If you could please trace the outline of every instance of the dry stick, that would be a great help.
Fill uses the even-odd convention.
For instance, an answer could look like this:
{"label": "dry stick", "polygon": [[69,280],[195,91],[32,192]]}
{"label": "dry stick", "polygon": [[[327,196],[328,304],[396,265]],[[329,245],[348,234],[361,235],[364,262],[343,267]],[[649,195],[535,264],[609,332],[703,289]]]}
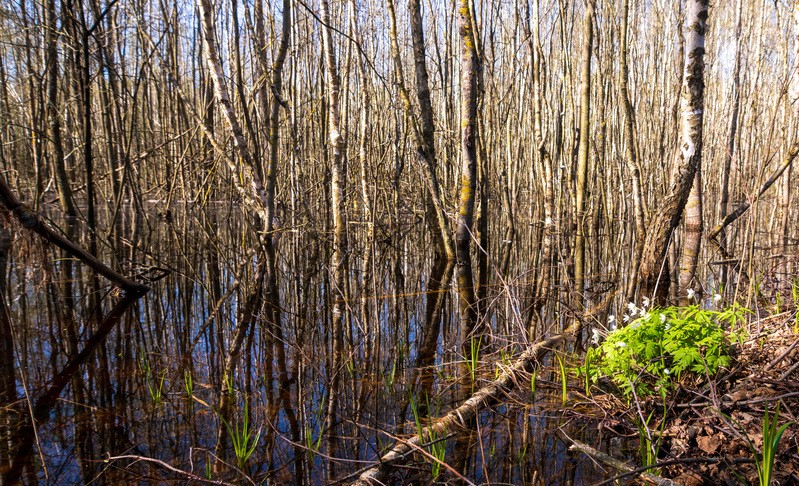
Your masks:
{"label": "dry stick", "polygon": [[581,330],[583,321],[592,318],[608,307],[617,293],[613,292],[603,301],[580,319],[576,319],[572,324],[561,333],[534,344],[528,349],[498,378],[476,392],[459,406],[423,429],[419,434],[403,442],[399,442],[381,457],[379,463],[363,472],[352,486],[371,486],[385,483],[393,466],[420,445],[421,437],[440,436],[452,430],[463,427],[482,410],[499,402],[520,380],[521,375],[530,372],[537,367],[541,359],[557,345],[566,339],[573,336]]}
{"label": "dry stick", "polygon": [[[771,402],[796,396],[799,396],[799,392],[790,392],[781,395],[754,399],[742,401],[722,401],[722,406],[727,407],[737,406],[759,404],[757,403]],[[692,408],[712,406],[716,406],[714,403],[707,401],[706,402],[694,403],[688,403],[676,404],[674,408]]]}
{"label": "dry stick", "polygon": [[765,366],[763,370],[765,371],[769,370],[775,366],[785,358],[799,343],[799,338],[797,338],[786,350],[773,360],[769,364]]}
{"label": "dry stick", "polygon": [[784,380],[793,372],[798,368],[799,368],[799,362],[798,360],[795,364],[784,373],[780,376],[780,380]]}
{"label": "dry stick", "polygon": [[742,202],[734,211],[730,213],[717,225],[708,233],[708,238],[719,250],[725,258],[727,254],[726,250],[717,239],[718,235],[728,226],[746,212],[751,205],[759,200],[762,195],[776,182],[783,173],[792,163],[799,152],[799,143],[795,143],[790,149],[784,161],[764,183],[754,198],[750,201]]}
{"label": "dry stick", "polygon": [[235,483],[229,483],[219,480],[214,480],[205,478],[184,470],[179,469],[161,460],[135,455],[121,455],[119,456],[109,456],[105,461],[113,461],[129,459],[137,462],[140,461],[153,463],[160,467],[190,480],[202,483],[229,486]]}
{"label": "dry stick", "polygon": [[577,451],[587,455],[604,464],[623,472],[638,476],[645,482],[659,486],[673,486],[677,483],[671,480],[662,478],[652,474],[641,471],[636,472],[636,470],[624,462],[616,459],[584,443],[568,437],[562,430],[558,429],[558,436],[565,441],[573,443],[569,448],[570,451]]}

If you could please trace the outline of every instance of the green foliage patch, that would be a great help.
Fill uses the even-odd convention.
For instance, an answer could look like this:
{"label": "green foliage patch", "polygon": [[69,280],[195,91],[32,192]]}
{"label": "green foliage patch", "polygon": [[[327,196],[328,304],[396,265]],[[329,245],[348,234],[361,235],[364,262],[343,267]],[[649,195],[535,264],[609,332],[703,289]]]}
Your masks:
{"label": "green foliage patch", "polygon": [[[585,363],[578,370],[588,383],[596,383],[600,378],[609,377],[626,398],[630,398],[633,393],[640,398],[657,394],[663,397],[686,373],[700,376],[715,375],[720,369],[730,366],[730,340],[738,337],[735,331],[737,324],[743,321],[747,310],[737,305],[724,310],[705,310],[696,306],[641,309],[629,304],[630,314],[637,315],[628,326],[610,332],[601,344],[588,350]],[[594,333],[597,340],[599,333]]]}

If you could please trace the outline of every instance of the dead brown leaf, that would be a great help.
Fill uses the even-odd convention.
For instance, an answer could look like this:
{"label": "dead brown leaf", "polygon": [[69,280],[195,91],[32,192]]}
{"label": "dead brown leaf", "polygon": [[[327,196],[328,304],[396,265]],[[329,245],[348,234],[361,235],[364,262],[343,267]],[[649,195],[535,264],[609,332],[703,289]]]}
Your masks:
{"label": "dead brown leaf", "polygon": [[720,447],[722,442],[719,436],[715,435],[711,436],[701,436],[697,437],[697,444],[700,450],[708,454],[714,454]]}

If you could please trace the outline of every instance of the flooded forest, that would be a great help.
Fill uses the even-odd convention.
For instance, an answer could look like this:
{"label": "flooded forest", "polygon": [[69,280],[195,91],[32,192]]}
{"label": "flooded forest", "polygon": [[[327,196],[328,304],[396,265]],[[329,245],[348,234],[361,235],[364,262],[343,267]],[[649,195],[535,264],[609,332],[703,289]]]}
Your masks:
{"label": "flooded forest", "polygon": [[6,0],[0,3],[0,484],[532,484],[799,484],[799,255],[794,160],[799,152],[799,1],[615,0]]}

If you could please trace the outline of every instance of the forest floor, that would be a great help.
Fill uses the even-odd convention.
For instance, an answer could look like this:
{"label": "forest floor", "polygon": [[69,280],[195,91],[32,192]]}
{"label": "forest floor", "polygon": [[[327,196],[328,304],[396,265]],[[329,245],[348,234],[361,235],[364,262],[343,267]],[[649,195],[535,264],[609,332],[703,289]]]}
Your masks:
{"label": "forest floor", "polygon": [[630,402],[610,394],[594,394],[589,400],[595,407],[582,411],[599,419],[600,431],[630,437],[646,437],[647,431],[639,426],[643,421],[650,424],[648,433],[656,447],[660,469],[649,470],[682,485],[759,484],[754,452],[763,453],[763,430],[766,413],[773,418],[779,402],[778,425],[790,423],[780,441],[774,462],[773,484],[787,485],[799,483],[799,336],[796,312],[786,312],[751,322],[749,337],[734,347],[734,362],[728,371],[720,373],[711,380],[684,384],[662,401],[658,398]]}
{"label": "forest floor", "polygon": [[663,418],[664,403],[658,399],[649,399],[631,404],[610,394],[592,396],[590,400],[595,406],[593,411],[600,420],[599,429],[625,436],[647,436],[647,430],[636,425],[647,421],[650,425],[648,433],[658,451],[659,475],[682,485],[725,484],[759,484],[754,449],[762,454],[764,420],[766,413],[773,419],[779,402],[778,425],[790,422],[780,441],[774,461],[774,485],[799,484],[799,336],[796,312],[786,312],[750,323],[750,337],[734,347],[735,358],[730,370],[721,373],[713,379],[684,385],[667,397],[665,404],[665,422]]}
{"label": "forest floor", "polygon": [[[665,431],[672,439],[672,454],[679,458],[714,456],[730,459],[752,459],[754,446],[759,453],[763,451],[763,428],[766,412],[773,418],[779,402],[780,407],[778,421],[781,426],[787,419],[795,425],[786,428],[775,457],[775,479],[781,484],[799,484],[799,408],[799,345],[799,334],[795,333],[793,312],[772,316],[753,325],[760,331],[741,344],[736,363],[729,373],[709,382],[704,394],[697,394],[677,407]],[[674,466],[681,484],[704,484],[708,478],[734,484],[742,479],[748,484],[758,484],[757,471],[754,463],[735,465],[728,461],[724,463],[697,465],[689,468],[686,464]]]}

